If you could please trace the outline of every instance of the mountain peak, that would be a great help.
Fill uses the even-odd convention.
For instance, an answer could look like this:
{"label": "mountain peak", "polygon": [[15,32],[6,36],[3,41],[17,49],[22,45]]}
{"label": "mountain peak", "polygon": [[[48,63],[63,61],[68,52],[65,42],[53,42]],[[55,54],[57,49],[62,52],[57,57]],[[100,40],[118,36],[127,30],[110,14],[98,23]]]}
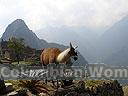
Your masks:
{"label": "mountain peak", "polygon": [[16,19],[16,20],[11,23],[25,23],[24,20],[20,19]]}
{"label": "mountain peak", "polygon": [[36,34],[31,31],[33,30],[30,30],[24,21],[25,20],[20,19],[16,19],[16,20],[9,24],[2,36],[2,39],[6,41],[7,41],[11,38],[13,37],[16,38],[23,38],[26,45],[32,47],[33,48],[37,48],[37,49],[41,48],[43,44],[40,44],[40,40],[39,39],[36,35]]}
{"label": "mountain peak", "polygon": [[23,22],[25,21],[21,19],[17,19],[10,24],[9,25],[8,27],[11,27],[9,26],[14,27],[15,25],[15,29],[17,26],[17,28],[21,27],[24,28],[22,27],[28,28],[25,22]]}
{"label": "mountain peak", "polygon": [[23,37],[25,33],[26,34],[30,34],[29,33],[31,34],[32,33],[29,29],[25,22],[23,21],[25,20],[20,19],[16,19],[16,20],[9,24],[2,36],[2,40],[3,39],[7,41],[10,39],[8,38],[17,37]]}

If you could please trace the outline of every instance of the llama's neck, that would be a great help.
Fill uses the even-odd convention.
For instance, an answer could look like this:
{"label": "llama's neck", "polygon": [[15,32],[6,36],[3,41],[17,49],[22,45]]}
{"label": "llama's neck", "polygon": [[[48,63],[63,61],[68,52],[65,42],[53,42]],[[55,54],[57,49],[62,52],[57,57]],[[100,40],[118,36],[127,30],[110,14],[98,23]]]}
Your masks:
{"label": "llama's neck", "polygon": [[63,63],[67,62],[70,58],[69,52],[70,50],[70,48],[67,49],[60,53],[57,57],[57,62],[59,63]]}

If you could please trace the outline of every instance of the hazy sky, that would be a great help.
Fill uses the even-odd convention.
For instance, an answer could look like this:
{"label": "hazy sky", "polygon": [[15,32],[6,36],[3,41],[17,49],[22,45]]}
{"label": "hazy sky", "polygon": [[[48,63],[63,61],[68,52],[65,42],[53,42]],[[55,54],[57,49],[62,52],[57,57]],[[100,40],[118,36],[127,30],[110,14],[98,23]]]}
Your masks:
{"label": "hazy sky", "polygon": [[31,29],[34,31],[38,30],[50,25],[51,26],[60,26],[64,25],[71,26],[84,26],[95,29],[96,28],[102,28],[108,26],[110,26],[125,16],[128,15],[128,0],[0,0],[0,35],[3,33],[8,24],[15,20],[15,19],[20,18],[24,20],[26,20],[25,21],[29,27]]}

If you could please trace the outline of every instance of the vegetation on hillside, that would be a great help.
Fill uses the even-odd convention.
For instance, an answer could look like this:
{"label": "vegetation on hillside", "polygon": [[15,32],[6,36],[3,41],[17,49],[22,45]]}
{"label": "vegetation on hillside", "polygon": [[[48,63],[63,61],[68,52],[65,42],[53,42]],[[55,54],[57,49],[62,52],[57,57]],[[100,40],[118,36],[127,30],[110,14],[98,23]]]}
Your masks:
{"label": "vegetation on hillside", "polygon": [[12,49],[16,56],[18,64],[19,64],[20,59],[20,55],[23,54],[25,45],[24,46],[24,42],[23,39],[21,39],[11,38],[11,40],[10,38],[8,42],[8,46],[11,50]]}

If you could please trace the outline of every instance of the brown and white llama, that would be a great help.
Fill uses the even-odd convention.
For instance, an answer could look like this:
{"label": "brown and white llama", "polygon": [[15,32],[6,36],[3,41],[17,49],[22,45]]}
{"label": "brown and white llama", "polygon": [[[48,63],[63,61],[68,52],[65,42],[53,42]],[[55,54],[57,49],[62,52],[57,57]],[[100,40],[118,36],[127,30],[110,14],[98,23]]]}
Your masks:
{"label": "brown and white llama", "polygon": [[[47,66],[49,64],[55,63],[56,64],[62,63],[65,64],[69,64],[69,63],[71,59],[72,56],[74,60],[77,60],[77,56],[78,58],[77,53],[75,49],[78,47],[73,47],[71,43],[70,44],[69,48],[68,48],[63,51],[62,51],[58,48],[47,48],[43,49],[43,51],[40,56],[40,60],[41,64],[44,64],[42,65]],[[53,84],[54,85],[55,85],[53,81],[52,80]]]}

